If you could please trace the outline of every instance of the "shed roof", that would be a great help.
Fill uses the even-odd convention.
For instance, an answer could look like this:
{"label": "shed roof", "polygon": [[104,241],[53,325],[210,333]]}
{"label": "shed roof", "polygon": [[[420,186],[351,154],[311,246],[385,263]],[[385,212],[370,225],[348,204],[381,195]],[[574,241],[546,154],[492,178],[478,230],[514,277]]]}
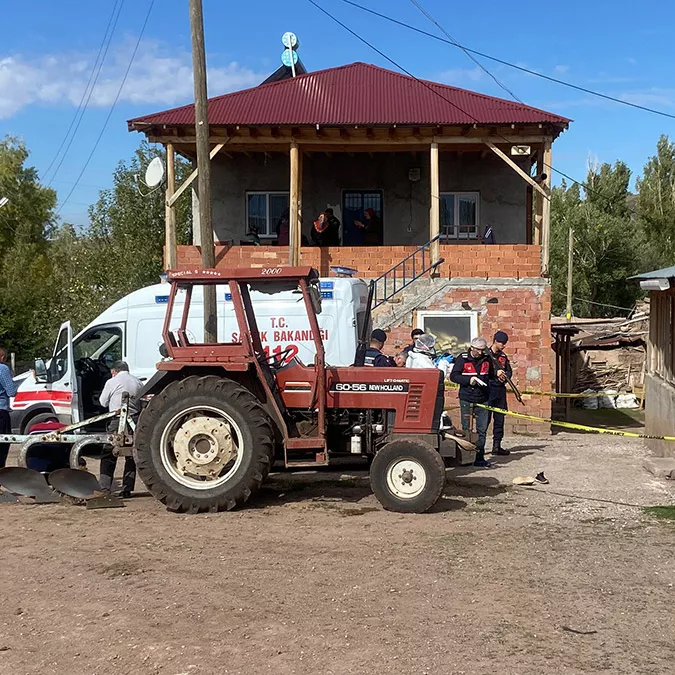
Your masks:
{"label": "shed roof", "polygon": [[675,265],[670,267],[629,277],[629,279],[633,279],[638,281],[642,280],[655,279],[670,279],[675,278]]}
{"label": "shed roof", "polygon": [[[349,65],[309,73],[290,79],[260,85],[256,87],[209,99],[209,124],[216,126],[240,125],[261,126],[287,126],[318,125],[331,126],[356,125],[372,126],[397,124],[419,126],[486,124],[490,125],[543,123],[556,126],[561,130],[567,127],[569,119],[525,105],[430,81],[420,81],[408,76],[372,65],[357,62]],[[194,126],[194,104],[184,106],[132,119],[128,123],[129,130],[139,130],[155,125]]]}

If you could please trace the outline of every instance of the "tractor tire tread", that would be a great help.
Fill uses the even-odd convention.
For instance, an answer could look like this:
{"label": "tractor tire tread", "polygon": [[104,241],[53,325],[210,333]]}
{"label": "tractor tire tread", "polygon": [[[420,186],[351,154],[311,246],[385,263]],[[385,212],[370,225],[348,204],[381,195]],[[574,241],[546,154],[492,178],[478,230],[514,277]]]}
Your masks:
{"label": "tractor tire tread", "polygon": [[[228,511],[244,504],[259,488],[271,468],[274,450],[274,436],[271,422],[259,401],[246,389],[235,381],[213,375],[203,376],[191,376],[172,382],[161,392],[154,396],[142,413],[137,426],[135,455],[139,474],[151,494],[167,507],[169,511],[180,513],[195,513]],[[200,398],[213,399],[215,404],[219,402],[237,410],[246,420],[251,438],[250,449],[250,466],[239,481],[217,495],[212,495],[208,499],[200,498],[195,494],[190,496],[173,488],[157,471],[152,446],[156,430],[167,410],[186,398]]]}

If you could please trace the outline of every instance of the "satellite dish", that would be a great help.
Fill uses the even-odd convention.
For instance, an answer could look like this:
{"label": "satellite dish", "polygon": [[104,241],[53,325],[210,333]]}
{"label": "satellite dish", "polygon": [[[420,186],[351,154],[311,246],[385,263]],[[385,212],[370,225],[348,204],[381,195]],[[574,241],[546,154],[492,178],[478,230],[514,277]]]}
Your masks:
{"label": "satellite dish", "polygon": [[148,187],[154,188],[160,185],[164,179],[165,171],[164,163],[160,157],[155,157],[149,164],[146,170],[145,177],[145,182]]}
{"label": "satellite dish", "polygon": [[282,36],[282,45],[288,49],[295,49],[298,45],[298,40],[296,35],[292,32],[285,32]]}
{"label": "satellite dish", "polygon": [[285,50],[281,56],[281,60],[284,66],[289,67],[295,66],[298,62],[299,58],[296,51]]}

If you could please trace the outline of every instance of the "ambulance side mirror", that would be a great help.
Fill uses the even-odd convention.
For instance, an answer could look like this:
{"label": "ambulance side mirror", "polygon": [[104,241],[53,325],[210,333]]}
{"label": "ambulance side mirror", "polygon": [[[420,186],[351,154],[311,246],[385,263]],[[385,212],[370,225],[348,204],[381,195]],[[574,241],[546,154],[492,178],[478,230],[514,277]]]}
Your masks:
{"label": "ambulance side mirror", "polygon": [[46,365],[43,359],[36,359],[34,369],[36,383],[48,383],[49,381],[48,371],[47,370]]}

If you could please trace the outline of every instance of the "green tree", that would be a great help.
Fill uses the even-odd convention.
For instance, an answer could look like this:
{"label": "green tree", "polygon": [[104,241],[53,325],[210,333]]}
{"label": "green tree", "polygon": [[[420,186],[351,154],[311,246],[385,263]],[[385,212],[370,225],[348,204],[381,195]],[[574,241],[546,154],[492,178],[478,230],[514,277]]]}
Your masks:
{"label": "green tree", "polygon": [[646,247],[645,271],[649,268],[653,268],[675,264],[675,144],[665,135],[658,140],[656,154],[649,159],[644,168],[643,176],[637,181],[638,197],[637,203],[642,225]]}
{"label": "green tree", "polygon": [[49,238],[54,232],[56,193],[40,184],[36,169],[27,165],[29,154],[24,144],[8,136],[0,144],[0,198],[6,197],[9,201],[0,208],[0,342],[10,351],[16,352],[20,359],[43,349],[46,343],[45,338],[44,322],[49,313],[51,267],[49,257]]}
{"label": "green tree", "polygon": [[[143,142],[129,161],[121,161],[115,170],[112,188],[100,192],[98,200],[89,210],[90,226],[86,232],[79,234],[70,226],[63,226],[55,235],[50,251],[56,286],[62,295],[55,301],[60,316],[70,318],[77,329],[81,329],[104,309],[125,295],[139,288],[159,281],[159,276],[163,269],[163,254],[165,219],[164,189],[150,191],[136,181],[153,158],[163,156],[160,150]],[[187,196],[177,202],[177,239],[179,244],[189,243],[191,235],[191,204]],[[176,164],[176,178],[179,185],[193,169],[188,162],[179,159]]]}
{"label": "green tree", "polygon": [[575,238],[573,280],[574,297],[582,299],[573,303],[574,313],[584,316],[613,316],[618,311],[608,305],[630,308],[640,294],[639,287],[627,284],[625,278],[640,271],[642,242],[641,233],[636,218],[632,217],[629,207],[629,193],[630,171],[624,163],[618,162],[613,166],[606,164],[589,171],[586,182],[588,188],[583,195],[578,185],[568,186],[564,183],[552,191],[551,217],[551,270],[553,313],[563,314],[565,309],[567,281],[567,259],[569,228],[573,228]]}

